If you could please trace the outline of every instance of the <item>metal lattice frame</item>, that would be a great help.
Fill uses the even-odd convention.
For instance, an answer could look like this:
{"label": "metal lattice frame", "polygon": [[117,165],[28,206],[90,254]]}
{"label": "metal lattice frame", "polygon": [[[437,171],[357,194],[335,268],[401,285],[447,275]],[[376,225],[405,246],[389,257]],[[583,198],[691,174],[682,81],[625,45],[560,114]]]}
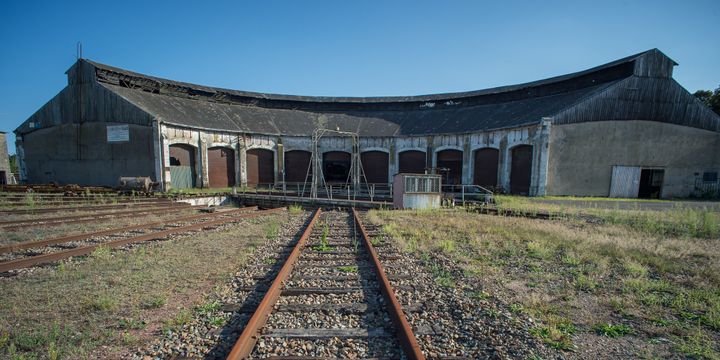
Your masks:
{"label": "metal lattice frame", "polygon": [[350,137],[352,142],[351,159],[351,165],[345,185],[351,187],[353,194],[353,199],[356,198],[363,182],[367,185],[367,181],[361,161],[360,152],[359,135],[354,132],[342,131],[336,128],[335,130],[319,127],[314,130],[312,137],[312,149],[310,163],[306,175],[302,193],[304,194],[307,183],[307,179],[310,175],[312,170],[312,175],[310,187],[311,198],[315,199],[318,198],[318,190],[322,188],[326,194],[330,194],[330,188],[326,182],[322,167],[322,154],[320,150],[320,142],[323,136],[330,134],[340,136]]}

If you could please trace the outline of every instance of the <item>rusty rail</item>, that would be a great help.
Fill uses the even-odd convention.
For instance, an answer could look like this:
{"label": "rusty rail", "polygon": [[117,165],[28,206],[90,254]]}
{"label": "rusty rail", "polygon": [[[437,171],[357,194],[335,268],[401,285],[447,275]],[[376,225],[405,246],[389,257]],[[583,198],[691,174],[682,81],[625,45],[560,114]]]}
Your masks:
{"label": "rusty rail", "polygon": [[64,236],[55,238],[17,243],[4,246],[0,246],[0,254],[3,254],[20,250],[83,240],[98,236],[106,235],[140,229],[148,228],[160,225],[165,225],[177,222],[228,215],[250,211],[257,210],[257,207],[246,207],[244,208],[213,213],[198,214],[175,218],[168,220],[139,224],[80,234]]}
{"label": "rusty rail", "polygon": [[0,263],[0,272],[6,272],[12,270],[19,269],[40,264],[52,262],[75,256],[86,255],[91,253],[97,248],[102,246],[110,248],[113,248],[129,244],[161,238],[170,235],[200,229],[211,226],[235,222],[241,219],[257,217],[264,215],[276,213],[285,210],[285,208],[277,208],[275,209],[258,211],[229,218],[218,219],[156,232],[141,235],[102,243],[85,246],[68,250],[18,259]]}
{"label": "rusty rail", "polygon": [[272,310],[280,295],[284,283],[290,274],[300,254],[304,245],[311,234],[314,226],[321,212],[319,207],[313,215],[308,225],[279,272],[277,276],[263,298],[232,349],[227,358],[229,360],[234,360],[245,359],[251,354],[253,349],[259,338],[259,331],[265,324]]}
{"label": "rusty rail", "polygon": [[381,291],[385,300],[388,312],[394,324],[398,337],[408,359],[425,359],[425,358],[419,346],[416,338],[409,324],[400,304],[395,295],[388,278],[380,261],[376,250],[375,250],[355,208],[352,208],[353,216],[362,236],[365,245],[371,255],[374,266],[380,281]]}
{"label": "rusty rail", "polygon": [[152,202],[150,203],[129,203],[112,205],[90,206],[66,207],[58,207],[44,208],[30,209],[8,210],[0,210],[0,214],[12,215],[29,214],[36,214],[56,212],[67,211],[92,211],[101,210],[120,209],[134,207],[157,208],[168,208],[185,206],[189,206],[191,205],[186,203],[160,202]]}

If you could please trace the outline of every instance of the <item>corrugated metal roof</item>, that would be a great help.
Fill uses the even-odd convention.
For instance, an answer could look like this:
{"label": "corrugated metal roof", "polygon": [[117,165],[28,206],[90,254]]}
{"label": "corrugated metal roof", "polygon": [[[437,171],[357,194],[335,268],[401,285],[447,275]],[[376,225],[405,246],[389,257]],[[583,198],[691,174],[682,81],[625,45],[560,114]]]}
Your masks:
{"label": "corrugated metal roof", "polygon": [[421,109],[401,111],[381,110],[363,110],[327,112],[267,108],[254,106],[218,103],[151,93],[108,84],[102,85],[164,122],[179,125],[197,128],[265,134],[310,135],[315,127],[319,117],[323,116],[329,128],[339,127],[344,130],[357,131],[363,136],[421,135],[476,132],[520,126],[537,123],[544,116],[549,116],[578,102],[593,93],[611,86],[612,82],[563,93],[499,103],[452,107],[441,109]]}
{"label": "corrugated metal roof", "polygon": [[[212,87],[176,81],[142,74],[96,62],[91,60],[82,59],[99,69],[133,78],[140,78],[168,86],[193,89],[210,94],[216,94],[220,93],[265,100],[274,100],[300,102],[331,103],[400,103],[455,100],[501,93],[505,93],[559,83],[578,79],[588,75],[598,74],[605,70],[634,62],[638,58],[652,52],[662,53],[656,49],[652,49],[585,70],[560,76],[545,79],[531,82],[473,91],[435,94],[411,96],[365,97],[339,97],[317,96],[305,96],[278,94],[252,92]],[[678,64],[670,59],[674,65]]]}

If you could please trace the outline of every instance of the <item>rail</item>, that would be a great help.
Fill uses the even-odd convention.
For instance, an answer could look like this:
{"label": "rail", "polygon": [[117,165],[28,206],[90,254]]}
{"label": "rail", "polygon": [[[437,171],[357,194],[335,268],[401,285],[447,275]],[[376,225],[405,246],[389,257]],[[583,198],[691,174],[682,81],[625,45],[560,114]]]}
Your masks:
{"label": "rail", "polygon": [[353,207],[352,211],[355,222],[360,231],[365,247],[371,255],[372,261],[379,279],[382,294],[388,307],[388,311],[395,326],[397,335],[408,359],[425,359],[400,304],[395,295],[392,287],[376,252],[356,210]]}
{"label": "rail", "polygon": [[307,241],[322,210],[318,208],[312,217],[308,225],[287,259],[253,315],[245,327],[232,349],[227,358],[229,360],[237,360],[244,359],[250,355],[259,338],[259,331],[265,324],[275,304],[280,296],[283,284],[287,279],[291,272],[301,252],[304,245]]}
{"label": "rail", "polygon": [[[391,286],[383,267],[357,212],[353,209],[352,213],[335,211],[323,212],[318,208],[311,217],[308,224],[277,274],[229,353],[227,360],[247,359],[257,350],[259,358],[265,356],[263,348],[255,349],[261,337],[288,339],[344,338],[367,337],[383,337],[389,340],[388,349],[398,350],[398,342],[404,354],[404,358],[416,360],[425,358]],[[364,276],[377,277],[378,291],[385,299],[384,304],[366,300],[366,306],[377,306],[389,315],[386,319],[388,327],[369,328],[319,328],[315,326],[308,328],[276,328],[278,321],[284,323],[288,320],[284,316],[277,319],[273,319],[273,312],[283,306],[276,307],[280,297],[303,296],[309,294],[345,294],[355,291],[369,291],[369,287],[361,280]],[[355,270],[359,279],[352,276],[343,276],[336,280],[330,275],[319,275],[314,272],[304,273],[303,269],[354,267],[342,262],[348,260],[358,261]],[[298,308],[300,313],[331,307],[360,305],[360,303],[345,304],[315,303]],[[321,234],[313,235],[313,229],[319,220],[322,212],[325,226]],[[286,355],[274,354],[275,358],[316,358],[305,356],[298,357],[291,349]],[[312,287],[305,282],[312,277],[316,279],[322,279],[318,287]],[[355,238],[359,229],[361,240],[364,245],[360,245]],[[385,331],[393,322],[394,334]],[[360,266],[360,261],[368,261],[372,264]],[[284,306],[304,304],[302,300]],[[351,250],[338,250],[344,246],[349,246]],[[353,287],[351,282],[357,282],[361,287]],[[329,221],[335,221],[334,225],[327,226]],[[297,284],[296,280],[306,285],[286,285]],[[365,252],[360,251],[358,246],[365,248]],[[376,297],[365,295],[370,298]]]}

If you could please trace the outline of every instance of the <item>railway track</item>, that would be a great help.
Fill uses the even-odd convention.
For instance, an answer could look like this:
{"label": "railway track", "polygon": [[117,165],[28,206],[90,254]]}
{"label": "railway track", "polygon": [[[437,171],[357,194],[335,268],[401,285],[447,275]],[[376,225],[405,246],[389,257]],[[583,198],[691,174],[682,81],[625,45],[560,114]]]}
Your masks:
{"label": "railway track", "polygon": [[198,205],[194,206],[184,206],[168,208],[163,207],[159,208],[146,208],[139,210],[133,210],[109,212],[95,212],[86,214],[56,217],[36,218],[19,220],[5,221],[0,221],[0,229],[7,231],[15,231],[24,229],[30,226],[37,227],[48,227],[84,223],[94,223],[121,218],[135,217],[142,215],[163,213],[161,214],[169,214],[183,212],[192,209],[197,209],[208,208],[204,205]]}
{"label": "railway track", "polygon": [[[196,214],[180,217],[178,217],[168,220],[126,226],[91,232],[81,234],[64,236],[34,241],[21,242],[2,246],[0,246],[0,254],[10,253],[16,251],[47,246],[67,243],[89,239],[96,237],[123,233],[131,231],[166,226],[176,223],[196,220],[210,217],[213,215],[205,214]],[[229,210],[218,212],[218,215],[225,216],[257,210],[257,207],[247,207],[242,209]]]}
{"label": "railway track", "polygon": [[77,211],[90,211],[107,210],[131,208],[170,208],[174,207],[191,206],[186,203],[175,203],[168,201],[164,201],[162,202],[147,202],[127,203],[108,205],[77,206],[57,207],[42,207],[26,209],[0,209],[0,214],[9,215],[41,214],[46,213],[60,212]]}
{"label": "railway track", "polygon": [[[15,244],[3,247],[3,262],[0,262],[0,272],[5,272],[57,261],[71,257],[90,254],[100,246],[114,248],[140,242],[164,238],[171,235],[181,234],[232,223],[244,219],[261,216],[283,211],[284,207],[269,210],[253,211],[244,208],[234,210],[188,216],[167,221],[136,225],[91,233],[69,236],[26,243]],[[113,240],[102,239],[93,242],[95,238],[115,234],[123,237]],[[132,232],[145,228],[147,231],[139,235]],[[22,252],[28,249],[41,247],[40,251]]]}
{"label": "railway track", "polygon": [[39,197],[31,196],[33,197],[18,198],[0,197],[0,206],[5,207],[16,206],[20,206],[31,201],[31,202],[44,205],[64,205],[89,204],[127,203],[150,202],[169,202],[169,200],[160,198],[147,198],[141,197],[139,198],[119,197],[87,198],[67,197],[59,197],[55,198]]}
{"label": "railway track", "polygon": [[264,358],[270,357],[299,359],[329,358],[425,359],[419,347],[372,243],[356,212],[317,210],[298,241],[292,248],[230,352],[227,359]]}

